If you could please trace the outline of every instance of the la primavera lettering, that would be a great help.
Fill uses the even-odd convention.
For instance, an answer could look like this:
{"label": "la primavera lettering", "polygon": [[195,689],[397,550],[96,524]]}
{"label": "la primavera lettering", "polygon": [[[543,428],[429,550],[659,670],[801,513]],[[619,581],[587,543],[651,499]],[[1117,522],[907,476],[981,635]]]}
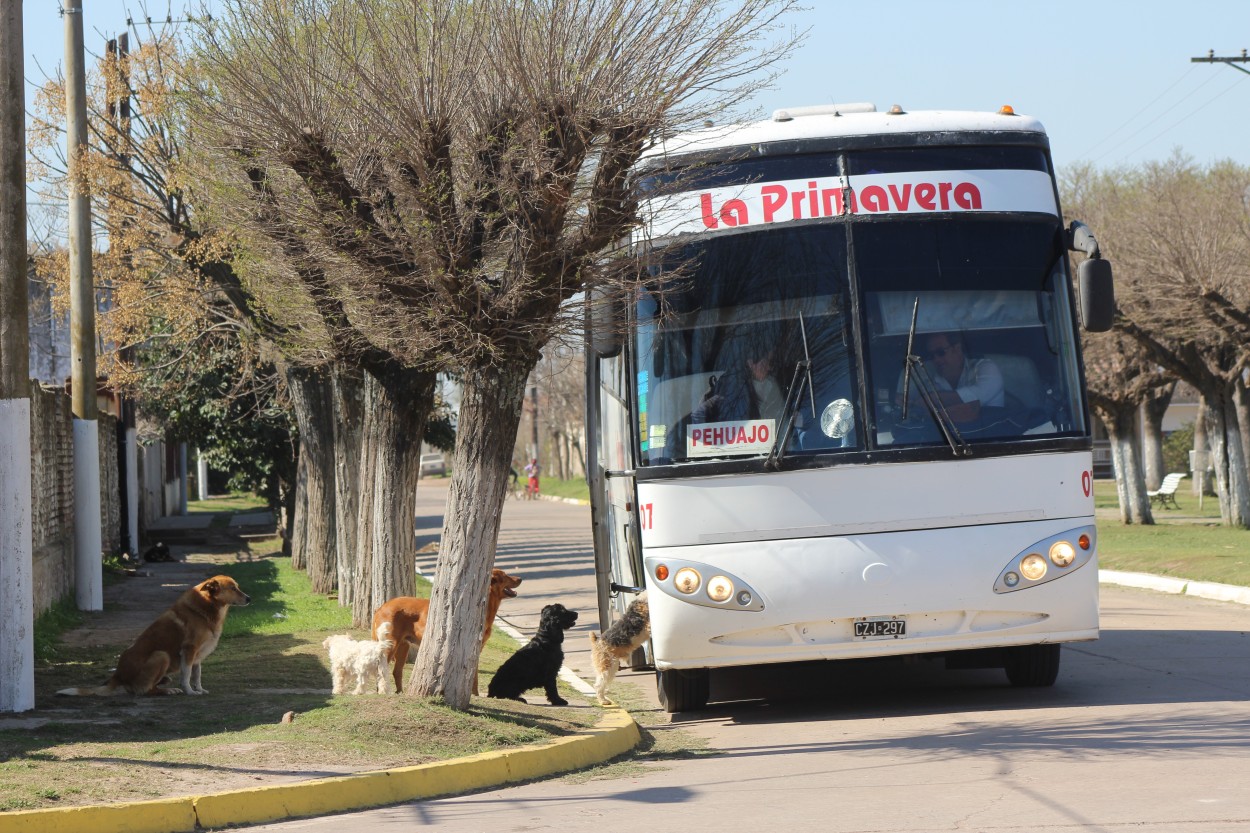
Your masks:
{"label": "la primavera lettering", "polygon": [[[977,184],[967,181],[924,181],[913,183],[869,185],[858,191],[853,187],[844,187],[839,183],[826,187],[814,179],[803,188],[794,189],[778,183],[765,184],[758,187],[757,199],[731,198],[718,205],[713,192],[701,192],[699,196],[703,225],[709,229],[718,229],[722,223],[730,227],[836,216],[846,213],[902,213],[919,210],[925,211],[982,210],[982,194]],[[756,202],[761,208],[757,219],[752,217],[749,202]]]}

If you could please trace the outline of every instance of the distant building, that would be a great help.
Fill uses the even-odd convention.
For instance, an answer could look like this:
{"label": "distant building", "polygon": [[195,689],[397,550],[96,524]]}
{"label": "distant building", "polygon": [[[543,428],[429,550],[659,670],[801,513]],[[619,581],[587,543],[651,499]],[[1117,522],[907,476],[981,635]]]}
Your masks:
{"label": "distant building", "polygon": [[65,385],[72,373],[70,359],[70,329],[68,315],[59,315],[54,312],[52,301],[52,287],[49,281],[38,274],[33,259],[28,264],[29,348],[30,376],[45,384],[59,387]]}

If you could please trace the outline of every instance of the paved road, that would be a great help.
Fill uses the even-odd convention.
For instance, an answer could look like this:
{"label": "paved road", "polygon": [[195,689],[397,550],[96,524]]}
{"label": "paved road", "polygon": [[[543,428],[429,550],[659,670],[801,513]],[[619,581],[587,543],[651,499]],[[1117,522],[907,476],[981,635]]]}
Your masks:
{"label": "paved road", "polygon": [[[927,662],[905,666],[831,665],[819,672],[776,671],[736,681],[732,701],[670,724],[703,737],[718,754],[648,765],[640,774],[581,783],[560,779],[451,799],[419,802],[363,813],[262,827],[274,831],[404,830],[477,831],[593,831],[623,828],[652,831],[776,829],[831,831],[1166,831],[1170,833],[1250,832],[1250,610],[1242,606],[1103,586],[1103,639],[1066,648],[1059,683],[1052,689],[1019,691],[1006,686],[1000,671],[945,672]],[[498,564],[526,575],[521,598],[507,602],[501,612],[523,631],[532,629],[540,606],[555,599],[580,609],[588,627],[595,619],[585,507],[548,503],[510,503],[505,510]],[[436,537],[439,489],[423,488],[420,512]],[[581,633],[570,642],[569,664],[586,669]],[[650,676],[631,676],[654,697]]]}

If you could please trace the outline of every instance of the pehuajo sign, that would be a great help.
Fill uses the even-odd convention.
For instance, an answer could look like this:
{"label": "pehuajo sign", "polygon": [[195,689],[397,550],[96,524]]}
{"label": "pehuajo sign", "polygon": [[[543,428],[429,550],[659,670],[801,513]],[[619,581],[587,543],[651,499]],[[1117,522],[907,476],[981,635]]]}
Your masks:
{"label": "pehuajo sign", "polygon": [[689,458],[718,456],[738,454],[756,454],[768,452],[773,444],[775,433],[775,419],[762,419],[699,424],[690,426],[687,435],[687,454]]}

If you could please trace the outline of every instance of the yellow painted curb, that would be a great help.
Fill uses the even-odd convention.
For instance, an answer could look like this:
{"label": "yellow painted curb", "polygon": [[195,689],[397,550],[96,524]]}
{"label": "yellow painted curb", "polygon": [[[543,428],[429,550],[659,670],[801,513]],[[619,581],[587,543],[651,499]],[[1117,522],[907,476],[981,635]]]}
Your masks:
{"label": "yellow painted curb", "polygon": [[0,833],[60,833],[65,830],[98,833],[189,833],[196,829],[258,823],[341,812],[482,789],[568,771],[607,760],[634,748],[641,740],[639,729],[627,711],[616,707],[605,707],[604,718],[586,733],[529,747],[488,753],[436,763],[208,795],[154,801],[69,808],[0,813]]}

